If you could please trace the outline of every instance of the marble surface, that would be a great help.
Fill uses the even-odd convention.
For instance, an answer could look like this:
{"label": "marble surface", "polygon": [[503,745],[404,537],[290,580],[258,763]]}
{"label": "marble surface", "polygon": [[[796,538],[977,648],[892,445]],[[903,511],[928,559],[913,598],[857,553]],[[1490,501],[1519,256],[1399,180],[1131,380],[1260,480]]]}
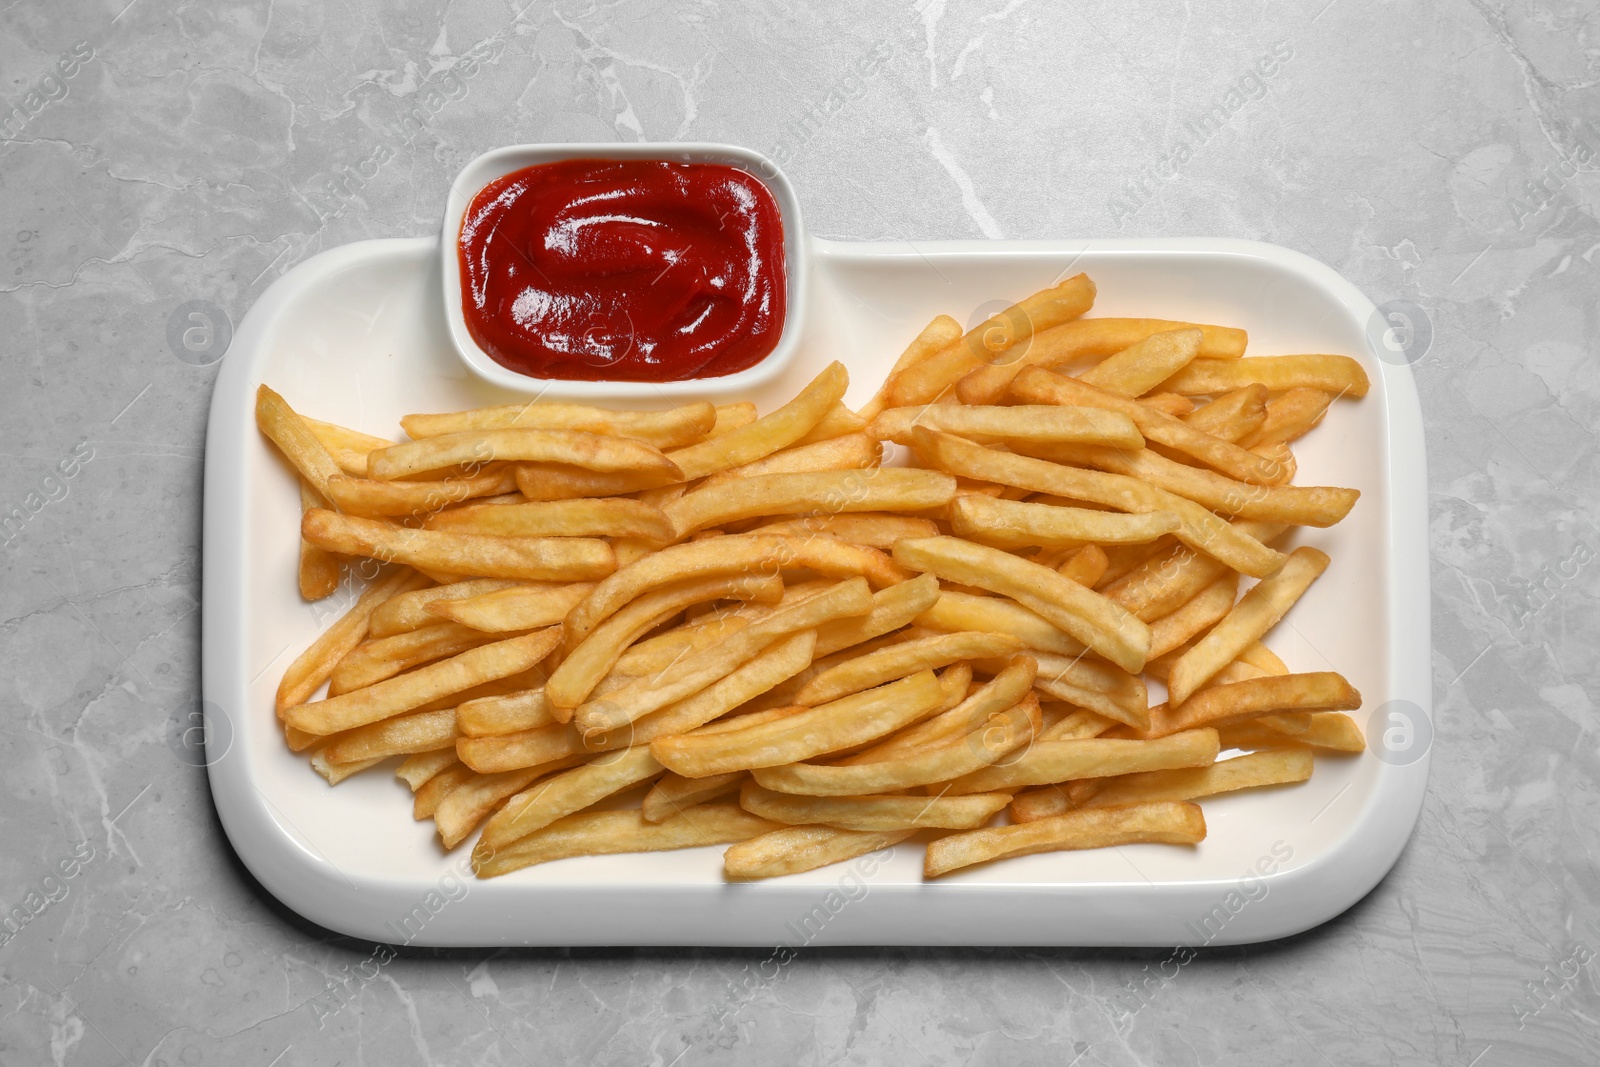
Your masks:
{"label": "marble surface", "polygon": [[[626,1063],[1191,1064],[1251,1063],[1588,1064],[1600,1059],[1600,804],[1595,707],[1597,496],[1595,317],[1600,274],[1600,11],[1594,3],[1135,3],[1101,6],[925,0],[864,12],[846,4],[455,1],[239,3],[16,0],[0,9],[0,384],[0,512],[21,508],[0,552],[0,910],[32,915],[0,944],[0,1063],[189,1065]],[[205,414],[225,322],[182,341],[195,307],[238,319],[276,276],[312,254],[353,239],[432,232],[449,179],[465,159],[503,142],[643,139],[742,142],[782,159],[819,234],[843,239],[1226,236],[1274,241],[1329,262],[1379,302],[1409,308],[1429,445],[1436,725],[1433,786],[1409,849],[1381,886],[1337,921],[1281,944],[1207,952],[1180,969],[1163,952],[811,950],[772,974],[763,951],[390,952],[314,929],[266,896],[227,849],[202,772],[175,741],[198,702],[200,493]]]}

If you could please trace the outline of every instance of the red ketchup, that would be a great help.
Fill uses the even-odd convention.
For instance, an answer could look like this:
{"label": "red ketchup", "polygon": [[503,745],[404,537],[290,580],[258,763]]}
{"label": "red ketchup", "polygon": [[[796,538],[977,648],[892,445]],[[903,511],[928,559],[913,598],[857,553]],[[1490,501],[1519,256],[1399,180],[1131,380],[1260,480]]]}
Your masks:
{"label": "red ketchup", "polygon": [[459,241],[464,318],[475,342],[499,364],[534,378],[665,382],[728,375],[754,366],[777,345],[785,317],[786,281],[783,229],[777,205],[766,186],[748,173],[725,165],[583,159],[528,167],[494,181],[476,193],[464,216]]}

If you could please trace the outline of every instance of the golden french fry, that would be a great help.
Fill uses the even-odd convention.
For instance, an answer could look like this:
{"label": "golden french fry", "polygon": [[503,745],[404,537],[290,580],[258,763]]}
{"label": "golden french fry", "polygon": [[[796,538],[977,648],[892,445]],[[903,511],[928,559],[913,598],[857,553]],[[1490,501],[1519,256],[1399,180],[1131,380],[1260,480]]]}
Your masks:
{"label": "golden french fry", "polygon": [[1034,656],[1012,656],[995,676],[971,693],[966,694],[948,710],[906,729],[840,761],[840,765],[855,765],[894,759],[969,734],[1000,713],[1020,702],[1034,682],[1037,665]]}
{"label": "golden french fry", "polygon": [[547,502],[578,498],[599,498],[638,492],[661,487],[660,475],[631,472],[596,472],[564,464],[521,463],[512,465],[517,489],[528,502]]}
{"label": "golden french fry", "polygon": [[422,439],[472,431],[517,428],[567,430],[627,437],[661,448],[681,447],[701,440],[717,423],[718,409],[708,402],[685,403],[663,411],[640,412],[618,411],[576,404],[534,401],[442,414],[414,414],[401,417],[401,426],[411,438]]}
{"label": "golden french fry", "polygon": [[1215,761],[1221,746],[1215,729],[1198,728],[1146,740],[1132,740],[1097,738],[1036,742],[1017,758],[1001,766],[988,767],[950,783],[947,794],[987,793],[1002,790],[1014,791],[1017,787],[1045,785],[1083,778],[1107,777],[1145,771],[1207,766]]}
{"label": "golden french fry", "polygon": [[1239,576],[1231,572],[1222,575],[1176,611],[1151,624],[1151,658],[1157,657],[1179,647],[1226,616],[1234,606]]}
{"label": "golden french fry", "polygon": [[369,623],[369,634],[373,637],[386,637],[435,624],[442,618],[431,611],[431,604],[438,601],[473,597],[499,590],[519,586],[518,582],[506,579],[473,579],[411,591],[390,598],[372,612]]}
{"label": "golden french fry", "polygon": [[1115,394],[1130,397],[1140,397],[1170,377],[1199,354],[1203,333],[1197,327],[1156,333],[1108,357],[1078,376],[1082,381]]}
{"label": "golden french fry", "polygon": [[1281,675],[1290,673],[1285,663],[1270,649],[1257,641],[1240,653],[1239,660],[1250,664],[1268,674]]}
{"label": "golden french fry", "polygon": [[1040,368],[1030,368],[1017,376],[1010,389],[1010,395],[1035,404],[1071,405],[1070,411],[1088,407],[1101,407],[1127,416],[1147,440],[1182,453],[1233,478],[1256,485],[1277,485],[1286,480],[1281,466],[1232,443],[1200,431],[1191,424],[1158,411],[1136,400],[1092,386],[1078,379]]}
{"label": "golden french fry", "polygon": [[834,514],[858,511],[923,511],[948,504],[955,496],[955,479],[941,472],[901,468],[872,468],[862,470],[756,475],[688,493],[663,509],[672,525],[674,537],[679,539],[704,528],[761,516],[806,513]]}
{"label": "golden french fry", "polygon": [[1182,524],[1175,535],[1184,543],[1219,560],[1242,573],[1261,578],[1276,572],[1287,557],[1258,542],[1196,503],[1128,477],[1082,470],[1028,457],[998,452],[952,436],[918,429],[916,450],[929,462],[950,473],[989,480],[1035,492],[1048,493],[1137,513],[1165,511],[1177,514]]}
{"label": "golden french fry", "polygon": [[350,610],[314,641],[287,669],[278,687],[275,700],[276,710],[281,718],[290,707],[302,704],[328,680],[339,661],[365,639],[371,615],[388,599],[426,583],[427,579],[402,566],[367,587]]}
{"label": "golden french fry", "polygon": [[588,633],[625,604],[660,586],[693,578],[746,573],[774,574],[784,569],[806,568],[829,577],[862,576],[879,589],[910,577],[882,552],[824,537],[796,537],[761,535],[738,535],[676,545],[637,560],[605,579],[570,614],[566,623],[568,649],[576,646]]}
{"label": "golden french fry", "polygon": [[558,719],[566,721],[636,640],[691,605],[729,597],[775,604],[783,594],[783,581],[774,575],[740,575],[700,578],[656,590],[637,599],[606,620],[573,648],[551,675],[544,691]]}
{"label": "golden french fry", "polygon": [[840,402],[836,402],[813,428],[795,442],[796,447],[803,447],[826,442],[843,436],[860,434],[866,430],[867,422]]}
{"label": "golden french fry", "polygon": [[794,697],[794,703],[814,707],[904,677],[921,670],[939,669],[958,661],[1008,655],[1022,649],[1022,642],[1007,634],[970,631],[929,636],[892,645],[838,664],[812,678]]}
{"label": "golden french fry", "polygon": [[325,746],[314,751],[309,761],[313,770],[327,780],[330,785],[336,785],[349,777],[371,768],[384,761],[385,757],[381,756],[343,763],[336,763],[328,759]]}
{"label": "golden french fry", "polygon": [[584,757],[571,757],[552,765],[485,775],[476,774],[448,793],[439,801],[433,815],[441,841],[446,849],[454,848],[485,818],[508,797],[522,790],[539,778],[549,773],[565,769]]}
{"label": "golden french fry", "polygon": [[384,759],[394,755],[436,751],[453,748],[456,735],[455,713],[452,708],[437,711],[412,713],[365,726],[340,735],[319,751],[329,763],[341,764]]}
{"label": "golden french fry", "polygon": [[1041,693],[1142,729],[1148,723],[1148,694],[1143,680],[1112,665],[1086,657],[1068,657],[1040,651],[1033,654],[1039,668],[1034,684]]}
{"label": "golden french fry", "polygon": [[[843,796],[880,794],[953,780],[993,764],[1034,739],[1039,723],[1039,702],[1029,693],[1023,701],[1005,710],[974,717],[971,711],[961,711],[971,729],[930,743],[909,746],[899,755],[863,762],[859,756],[843,762],[828,764],[801,762],[751,771],[756,782],[769,790],[813,796]],[[920,724],[927,727],[936,719]],[[958,713],[954,708],[944,716]]]}
{"label": "golden french fry", "polygon": [[480,840],[481,845],[498,849],[548,825],[563,816],[575,813],[605,798],[656,776],[663,770],[646,748],[636,748],[599,757],[592,762],[538,782],[531,788],[510,798],[485,824]]}
{"label": "golden french fry", "polygon": [[974,370],[956,387],[962,401],[969,404],[989,404],[999,402],[1017,373],[1030,366],[1055,367],[1084,359],[1109,357],[1157,333],[1197,327],[1202,335],[1199,356],[1217,358],[1237,358],[1245,351],[1247,337],[1244,330],[1160,319],[1084,318],[1056,326],[1035,336],[1026,351],[1018,357]]}
{"label": "golden french fry", "polygon": [[664,766],[686,777],[697,777],[789,763],[863,744],[935,712],[945,696],[933,671],[924,671],[899,681],[771,722],[709,735],[663,737],[651,742],[651,751]]}
{"label": "golden french fry", "polygon": [[1292,735],[1270,727],[1266,721],[1277,717],[1266,716],[1219,727],[1219,735],[1223,746],[1246,749],[1268,748],[1287,745],[1299,745],[1345,753],[1358,753],[1365,750],[1365,739],[1358,724],[1350,716],[1335,712],[1311,713],[1305,730]]}
{"label": "golden french fry", "polygon": [[561,464],[602,473],[624,472],[652,477],[662,482],[680,480],[679,468],[657,448],[632,439],[570,430],[515,428],[465,431],[403,443],[372,453],[369,458],[369,477],[388,480],[465,465],[470,467],[501,461]]}
{"label": "golden french fry", "polygon": [[[1106,569],[1097,587],[1109,587],[1124,575],[1152,559],[1169,551],[1181,543],[1176,535],[1166,535],[1143,544],[1102,545],[1107,558]],[[1054,506],[1072,506],[1075,502],[1053,497],[1047,498],[1035,497],[1033,502],[1048,503]]]}
{"label": "golden french fry", "polygon": [[869,422],[885,409],[896,378],[909,367],[922,363],[962,337],[961,325],[948,315],[938,315],[927,325],[899,356],[877,392],[857,413],[864,420]]}
{"label": "golden french fry", "polygon": [[1193,647],[1173,664],[1168,683],[1173,704],[1181,705],[1208,679],[1271,629],[1325,570],[1330,562],[1326,554],[1307,545],[1294,550],[1285,566],[1275,576],[1264,579],[1245,593],[1236,606]]}
{"label": "golden french fry", "polygon": [[432,626],[366,642],[349,652],[336,666],[330,678],[328,694],[335,696],[371,685],[416,666],[460,653],[494,639],[490,635],[450,622],[441,622]]}
{"label": "golden french fry", "polygon": [[390,446],[397,443],[391,440],[366,434],[346,427],[313,419],[302,415],[301,420],[319,440],[341,470],[348,474],[363,477],[367,474],[367,454],[373,450]]}
{"label": "golden french fry", "polygon": [[939,578],[967,584],[1008,596],[1113,662],[1133,672],[1142,668],[1151,642],[1148,627],[1118,605],[1049,569],[1001,550],[950,537],[901,541],[893,551],[895,561],[912,569],[936,574]]}
{"label": "golden french fry", "polygon": [[627,650],[612,671],[612,676],[637,677],[659,672],[685,656],[712,646],[734,632],[745,627],[752,617],[731,614],[724,617],[707,616],[691,621],[639,642]]}
{"label": "golden french fry", "polygon": [[881,463],[883,449],[880,441],[863,432],[847,434],[811,444],[792,446],[746,464],[721,471],[702,480],[696,488],[703,490],[756,475],[846,470],[874,467]]}
{"label": "golden french fry", "polygon": [[1064,713],[1059,719],[1041,731],[1038,737],[1040,741],[1089,739],[1097,737],[1118,726],[1118,721],[1085,709],[1077,708],[1064,702],[1051,702],[1051,709]]}
{"label": "golden french fry", "polygon": [[1069,407],[1051,404],[1007,406],[968,406],[952,404],[894,407],[880,414],[869,427],[873,437],[910,445],[915,427],[922,426],[983,442],[1021,442],[1098,444],[1113,447],[1143,449],[1145,441],[1133,421],[1123,413],[1097,406]]}
{"label": "golden french fry", "polygon": [[758,409],[754,403],[746,401],[716,407],[716,419],[712,428],[706,435],[708,439],[715,439],[755,421],[758,416]]}
{"label": "golden french fry", "polygon": [[[915,618],[917,625],[944,632],[972,630],[1011,634],[1029,648],[1074,657],[1084,654],[1085,646],[1039,615],[1006,598],[974,595],[946,589],[938,593],[936,602]],[[931,580],[933,575],[923,575]]]}
{"label": "golden french fry", "polygon": [[1089,544],[1075,551],[1056,569],[1064,576],[1088,588],[1096,588],[1102,581],[1109,568],[1109,558],[1104,548],[1097,544]]}
{"label": "golden french fry", "polygon": [[317,508],[304,515],[301,534],[311,543],[342,554],[403,562],[417,567],[484,577],[541,580],[576,580],[602,577],[614,571],[614,556],[609,544],[594,538],[511,538],[411,529],[376,520],[343,515]]}
{"label": "golden french fry", "polygon": [[426,518],[466,500],[511,492],[516,489],[515,472],[508,467],[492,466],[469,475],[453,476],[436,480],[383,481],[341,474],[328,478],[328,497],[342,512],[375,518],[404,516]]}
{"label": "golden french fry", "polygon": [[1319,424],[1335,397],[1331,392],[1304,387],[1290,389],[1266,404],[1265,417],[1259,428],[1239,442],[1244,448],[1257,449],[1293,441]]}
{"label": "golden french fry", "polygon": [[1046,852],[1111,847],[1135,843],[1196,844],[1205,838],[1206,826],[1199,806],[1191,803],[1166,801],[1064,814],[1030,822],[951,834],[928,844],[924,872],[929,879],[984,861]]}
{"label": "golden french fry", "polygon": [[[1229,568],[1221,561],[1182,544],[1175,544],[1144,561],[1140,561],[1120,576],[1102,581],[1100,591],[1147,622],[1153,621],[1176,610]],[[1239,533],[1261,543],[1271,542],[1284,532],[1285,526],[1249,521],[1237,521],[1232,525]]]}
{"label": "golden french fry", "polygon": [[433,817],[445,796],[474,780],[478,776],[471,769],[457,762],[429,778],[414,790],[413,817],[418,821]]}
{"label": "golden french fry", "polygon": [[1080,465],[1135,478],[1226,515],[1265,522],[1326,527],[1341,521],[1360,497],[1359,490],[1335,487],[1269,486],[1244,483],[1210,471],[1179,463],[1149,449],[1131,453],[1090,446],[1068,446],[1039,451],[1048,459]]}
{"label": "golden french fry", "polygon": [[1203,727],[1223,726],[1272,713],[1306,711],[1314,712],[1355,710],[1361,706],[1361,694],[1336,672],[1312,672],[1255,678],[1202,689],[1176,708],[1167,703],[1150,709],[1151,723],[1144,736],[1158,738]]}
{"label": "golden french fry", "polygon": [[459,761],[480,773],[492,773],[533,767],[589,752],[578,732],[567,724],[552,723],[513,733],[487,736],[461,736],[454,739],[454,749]]}
{"label": "golden french fry", "polygon": [[816,515],[773,522],[761,526],[752,532],[796,536],[819,534],[884,551],[892,550],[894,544],[901,539],[934,536],[940,531],[932,520],[910,516],[879,513],[855,513],[851,514]]}
{"label": "golden french fry", "polygon": [[434,619],[444,618],[476,630],[492,633],[521,631],[559,624],[564,620],[568,612],[593,590],[595,583],[586,582],[534,583],[520,584],[474,596],[433,600],[426,608]]}
{"label": "golden french fry", "polygon": [[1176,418],[1185,418],[1195,410],[1196,405],[1190,398],[1171,393],[1151,393],[1140,398],[1141,402],[1169,416]]}
{"label": "golden french fry", "polygon": [[601,750],[649,742],[657,738],[678,734],[715,732],[725,728],[741,728],[757,724],[750,715],[740,716],[737,725],[729,720],[711,722],[801,673],[810,660],[815,647],[815,631],[806,630],[773,643],[762,653],[699,692],[614,731],[585,734],[585,744],[592,749]]}
{"label": "golden french fry", "polygon": [[[1027,823],[1079,810],[1087,796],[1100,787],[1101,779],[1081,779],[1074,782],[1055,784],[1016,792],[1007,810],[1011,824]],[[1086,792],[1085,796],[1079,797],[1079,792]]]}
{"label": "golden french fry", "polygon": [[1087,807],[1101,808],[1157,801],[1191,800],[1246,789],[1305,781],[1310,778],[1313,768],[1312,755],[1307,749],[1275,749],[1248,754],[1217,762],[1205,768],[1146,772],[1115,778],[1108,783],[1085,803]]}
{"label": "golden french fry", "polygon": [[289,725],[308,732],[325,735],[371,723],[418,708],[434,700],[460,692],[489,681],[526,671],[545,657],[560,642],[560,629],[550,629],[491,643],[354,692],[288,708],[283,717]]}
{"label": "golden french fry", "polygon": [[741,788],[740,805],[752,813],[775,822],[791,825],[819,824],[860,831],[887,831],[924,828],[967,829],[982,825],[1010,802],[1011,796],[1003,793],[954,797],[864,796],[811,797],[768,790],[753,782],[748,782]]}
{"label": "golden french fry", "polygon": [[907,581],[881,589],[873,595],[873,606],[865,616],[839,619],[822,625],[817,632],[816,657],[821,658],[861,644],[899,629],[928,610],[940,597],[937,579],[930,575],[921,575]]}
{"label": "golden french fry", "polygon": [[1024,358],[1036,347],[1036,337],[1051,328],[1078,318],[1090,310],[1096,294],[1095,287],[1086,274],[1078,274],[1028,297],[970,329],[962,339],[930,357],[904,368],[890,383],[890,407],[932,403],[970,373],[1002,361],[1008,362]]}
{"label": "golden french fry", "polygon": [[272,441],[306,481],[323,496],[328,497],[328,479],[339,475],[339,469],[333,458],[303,419],[287,403],[283,397],[265,385],[260,385],[257,391],[256,417],[258,428]]}
{"label": "golden french fry", "polygon": [[977,495],[961,495],[951,503],[949,518],[954,532],[962,537],[1009,548],[1077,546],[1085,543],[1112,544],[1146,543],[1181,528],[1179,516],[1168,511],[1131,514],[998,499]]}
{"label": "golden french fry", "polygon": [[[340,557],[301,539],[298,575],[299,590],[303,599],[314,601],[327,597],[337,590],[341,579]],[[302,511],[326,506],[325,499],[308,483],[302,478],[299,483]]]}
{"label": "golden french fry", "polygon": [[864,579],[852,578],[792,605],[783,605],[727,637],[719,644],[678,661],[658,674],[639,678],[616,690],[602,695],[597,694],[577,709],[573,716],[584,730],[609,731],[698,692],[755,658],[763,649],[780,638],[838,618],[865,615],[872,609],[872,597]]}
{"label": "golden french fry", "polygon": [[657,779],[641,802],[640,814],[647,823],[659,823],[697,805],[736,793],[748,776],[743,771],[694,779],[667,772]]}
{"label": "golden french fry", "polygon": [[487,696],[460,703],[456,709],[458,729],[462,735],[470,737],[509,735],[556,723],[542,688],[499,695]]}
{"label": "golden french fry", "polygon": [[739,881],[785,876],[848,860],[893,846],[913,835],[915,830],[887,831],[854,831],[822,826],[796,826],[777,829],[731,846],[724,854],[724,874],[727,879]]}
{"label": "golden french fry", "polygon": [[396,770],[396,776],[407,783],[408,787],[414,792],[435,776],[458,762],[452,746],[429,751],[415,753],[402,762]]}
{"label": "golden french fry", "polygon": [[1339,396],[1364,397],[1369,389],[1368,375],[1359,362],[1347,356],[1316,354],[1242,358],[1234,360],[1196,359],[1161,385],[1164,389],[1186,395],[1222,393],[1258,382],[1274,392],[1298,388],[1318,389]]}
{"label": "golden french fry", "polygon": [[[1243,653],[1211,677],[1207,685],[1219,685],[1271,675],[1280,675],[1289,673],[1288,669],[1274,670],[1265,669],[1250,662]],[[1161,681],[1164,685],[1169,683],[1172,664],[1196,643],[1192,641],[1159,657],[1154,657],[1147,663],[1145,673],[1154,679]],[[1251,649],[1265,649],[1258,642]]]}
{"label": "golden french fry", "polygon": [[1266,406],[1269,390],[1258,382],[1230,391],[1199,407],[1185,418],[1188,423],[1198,429],[1217,437],[1237,443],[1259,428],[1266,418]]}
{"label": "golden french fry", "polygon": [[848,385],[848,375],[842,364],[834,362],[787,404],[747,425],[706,442],[670,453],[669,457],[681,471],[683,480],[690,481],[755,461],[794,444],[812,430],[842,398]]}
{"label": "golden french fry", "polygon": [[671,525],[661,510],[640,501],[620,498],[574,498],[563,500],[500,505],[484,504],[456,508],[431,515],[424,525],[429,529],[504,536],[533,537],[639,537],[659,541],[669,540],[672,534]]}
{"label": "golden french fry", "polygon": [[578,856],[673,850],[743,841],[774,830],[777,825],[747,813],[734,804],[703,804],[655,824],[645,822],[638,810],[584,812],[564,817],[511,845],[496,849],[481,843],[473,850],[473,868],[480,878],[497,877],[528,866]]}

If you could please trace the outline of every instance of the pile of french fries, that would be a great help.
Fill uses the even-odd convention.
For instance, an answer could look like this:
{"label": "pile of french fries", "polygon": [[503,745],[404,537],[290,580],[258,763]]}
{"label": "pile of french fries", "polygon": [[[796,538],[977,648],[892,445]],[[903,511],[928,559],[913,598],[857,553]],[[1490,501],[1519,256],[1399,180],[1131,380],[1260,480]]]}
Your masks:
{"label": "pile of french fries", "polygon": [[[726,877],[758,880],[842,861],[924,834],[928,878],[1005,856],[1146,842],[1193,845],[1206,835],[1198,798],[1307,780],[1314,757],[1362,752],[1358,691],[1334,671],[1293,672],[1260,641],[1330,564],[1316,547],[1272,548],[1293,527],[1331,527],[1356,504],[1356,489],[1295,486],[1291,442],[1316,426],[1335,399],[1365,395],[1369,381],[1357,361],[1337,355],[1246,356],[1243,330],[1162,320],[1088,317],[1095,286],[1078,274],[967,331],[940,315],[911,342],[876,395],[858,412],[844,407],[847,371],[835,362],[785,405],[759,418],[753,405],[694,403],[648,413],[544,402],[404,417],[399,444],[301,416],[263,385],[257,423],[299,473],[303,505],[299,589],[309,600],[330,595],[359,563],[375,573],[352,607],[291,664],[275,701],[287,743],[332,784],[397,757],[418,819],[432,818],[445,849],[480,831],[471,861],[482,878],[571,856],[723,845]],[[1148,679],[1166,687],[1167,700],[1151,705]]]}

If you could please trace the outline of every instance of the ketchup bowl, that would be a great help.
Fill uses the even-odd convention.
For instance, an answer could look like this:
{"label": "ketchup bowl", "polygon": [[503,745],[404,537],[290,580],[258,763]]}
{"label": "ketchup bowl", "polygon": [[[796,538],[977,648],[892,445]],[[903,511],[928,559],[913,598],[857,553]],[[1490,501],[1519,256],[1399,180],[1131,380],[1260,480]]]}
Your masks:
{"label": "ketchup bowl", "polygon": [[450,337],[467,368],[495,386],[544,397],[616,400],[745,394],[777,376],[796,353],[806,300],[807,246],[795,191],[776,165],[758,152],[728,144],[527,144],[494,149],[469,162],[456,177],[448,196],[440,245],[444,304]]}

